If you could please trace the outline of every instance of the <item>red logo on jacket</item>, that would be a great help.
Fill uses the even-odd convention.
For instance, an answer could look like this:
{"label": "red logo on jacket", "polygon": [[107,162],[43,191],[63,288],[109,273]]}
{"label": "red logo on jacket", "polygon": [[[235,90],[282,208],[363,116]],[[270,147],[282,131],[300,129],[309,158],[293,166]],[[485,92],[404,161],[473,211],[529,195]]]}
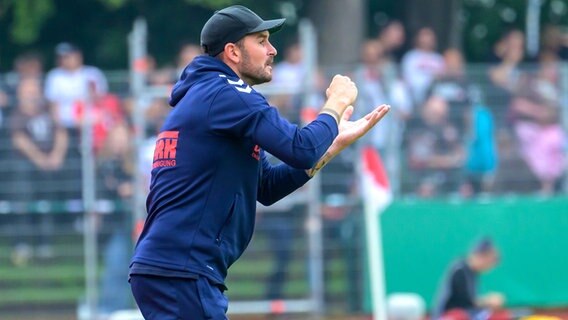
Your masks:
{"label": "red logo on jacket", "polygon": [[172,167],[176,165],[176,151],[179,131],[165,131],[160,133],[157,139],[155,148],[154,153],[153,164],[153,168],[164,167]]}

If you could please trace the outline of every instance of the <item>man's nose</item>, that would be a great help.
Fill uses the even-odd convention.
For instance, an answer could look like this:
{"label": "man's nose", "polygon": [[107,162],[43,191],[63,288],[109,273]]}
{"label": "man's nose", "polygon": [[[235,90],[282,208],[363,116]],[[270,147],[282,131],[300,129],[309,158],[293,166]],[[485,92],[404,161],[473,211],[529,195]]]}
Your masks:
{"label": "man's nose", "polygon": [[275,56],[277,55],[277,51],[275,47],[269,42],[269,44],[268,42],[269,48],[268,55]]}

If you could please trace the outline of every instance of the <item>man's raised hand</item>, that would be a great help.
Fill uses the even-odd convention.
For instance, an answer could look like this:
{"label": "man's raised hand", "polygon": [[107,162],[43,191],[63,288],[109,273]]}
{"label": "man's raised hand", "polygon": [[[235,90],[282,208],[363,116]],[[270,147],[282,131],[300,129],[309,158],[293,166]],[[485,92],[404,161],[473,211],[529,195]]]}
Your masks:
{"label": "man's raised hand", "polygon": [[347,107],[353,104],[357,96],[358,92],[356,85],[349,77],[341,75],[335,75],[326,91],[327,100],[320,112],[329,114],[335,118],[338,123],[340,122]]}

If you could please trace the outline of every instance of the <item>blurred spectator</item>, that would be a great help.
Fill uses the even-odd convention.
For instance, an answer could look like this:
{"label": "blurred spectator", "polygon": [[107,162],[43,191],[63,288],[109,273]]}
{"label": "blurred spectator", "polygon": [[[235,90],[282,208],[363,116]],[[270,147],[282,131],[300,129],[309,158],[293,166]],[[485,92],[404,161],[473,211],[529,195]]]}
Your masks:
{"label": "blurred spectator", "polygon": [[258,209],[259,219],[258,224],[261,229],[265,231],[273,260],[272,265],[273,266],[266,280],[265,298],[269,300],[277,300],[285,298],[285,286],[288,280],[289,268],[294,251],[294,241],[295,237],[293,235],[297,227],[295,222],[301,219],[303,213],[300,207],[293,205],[280,205],[270,211],[266,211],[262,209]]}
{"label": "blurred spectator", "polygon": [[514,152],[512,133],[504,125],[506,121],[507,111],[510,107],[512,100],[525,76],[521,68],[521,64],[524,59],[524,33],[516,29],[506,31],[494,46],[491,59],[494,63],[489,69],[487,73],[489,86],[485,89],[487,106],[490,108],[495,118],[497,131],[497,139],[505,170],[500,170],[499,175],[503,175],[502,180],[510,180],[506,168],[511,167],[518,166]]}
{"label": "blurred spectator", "polygon": [[20,55],[14,61],[13,71],[4,75],[4,79],[0,83],[0,138],[4,142],[7,132],[8,115],[12,112],[11,108],[15,106],[17,102],[16,101],[17,89],[22,79],[33,78],[40,81],[40,84],[43,80],[43,63],[40,55],[32,52],[28,52]]}
{"label": "blurred spectator", "polygon": [[[39,79],[31,78],[26,78],[21,80],[17,88],[17,107],[12,115],[10,128],[13,145],[16,151],[15,158],[11,166],[14,174],[12,200],[26,202],[44,200],[58,200],[60,196],[61,174],[68,145],[68,139],[66,130],[59,126],[42,95],[42,89]],[[33,232],[39,236],[39,246],[36,253],[41,257],[49,257],[52,253],[48,238],[52,229],[51,216],[43,214],[38,216],[41,220],[38,232]],[[14,259],[18,265],[21,260],[18,250],[28,251],[18,244]],[[31,221],[22,221],[22,228],[30,228]],[[22,235],[32,235],[31,231],[29,232],[21,232]]]}
{"label": "blurred spectator", "polygon": [[17,107],[11,120],[11,128],[13,144],[21,159],[15,163],[14,168],[21,183],[30,183],[23,190],[29,190],[29,192],[19,192],[23,195],[38,199],[53,199],[54,183],[59,178],[57,174],[62,168],[68,145],[67,131],[61,128],[50,111],[42,95],[40,83],[37,79],[30,78],[21,80],[17,93]]}
{"label": "blurred spectator", "polygon": [[495,137],[495,127],[493,117],[489,109],[480,102],[475,102],[465,118],[465,124],[467,148],[465,164],[465,180],[462,186],[462,195],[466,197],[475,196],[481,193],[488,193],[492,190],[498,158]]}
{"label": "blurred spectator", "polygon": [[178,78],[182,73],[185,68],[194,58],[202,53],[202,49],[199,45],[191,43],[187,43],[182,45],[180,49],[178,54],[176,67],[177,71]]}
{"label": "blurred spectator", "polygon": [[428,96],[436,96],[445,99],[449,105],[449,116],[451,121],[460,129],[464,127],[464,118],[469,110],[470,101],[469,96],[470,84],[466,74],[463,55],[458,49],[448,49],[443,53],[444,63],[444,70],[434,81],[429,89]]}
{"label": "blurred spectator", "polygon": [[[104,75],[98,68],[91,66],[87,66],[83,64],[83,56],[81,50],[75,46],[69,43],[61,43],[56,46],[55,51],[57,58],[57,67],[49,72],[46,79],[45,95],[54,108],[59,122],[67,128],[77,129],[80,125],[79,110],[80,106],[90,102],[94,96],[104,96],[107,92],[107,81]],[[96,90],[94,92],[90,91],[92,87]]]}
{"label": "blurred spectator", "polygon": [[[269,252],[273,257],[272,268],[266,280],[265,298],[269,300],[285,299],[285,288],[288,278],[289,268],[293,254],[294,241],[295,237],[293,235],[295,231],[300,228],[296,222],[305,220],[305,211],[299,206],[291,201],[297,193],[289,198],[279,202],[270,207],[270,208],[257,204],[257,210],[258,228],[264,231],[270,248]],[[266,152],[268,158],[271,163],[275,164],[282,163],[278,159]]]}
{"label": "blurred spectator", "polygon": [[[90,114],[90,118],[92,122],[93,138],[93,145],[95,153],[98,153],[103,147],[109,133],[114,127],[122,124],[127,121],[127,117],[124,112],[122,107],[122,103],[118,96],[110,93],[101,94],[97,94],[96,83],[91,81],[88,84],[88,89],[90,93]],[[78,102],[76,111],[78,119],[84,121],[87,105],[81,102]]]}
{"label": "blurred spectator", "polygon": [[404,25],[398,20],[390,20],[385,26],[380,29],[377,39],[381,44],[383,48],[386,62],[392,64],[398,64],[403,56],[403,52],[402,50],[406,40],[406,37]]}
{"label": "blurred spectator", "polygon": [[444,61],[442,56],[436,52],[437,42],[436,36],[434,32],[431,28],[426,27],[419,29],[415,39],[415,47],[404,55],[401,66],[403,79],[409,87],[411,95],[415,106],[419,106],[425,101],[428,89],[435,77],[442,73],[444,66]]}
{"label": "blurred spectator", "polygon": [[306,72],[305,71],[302,64],[303,58],[303,53],[302,48],[299,43],[294,43],[286,47],[284,54],[284,60],[275,65],[273,73],[273,81],[276,81],[276,85],[282,85],[297,88],[302,86]]}
{"label": "blurred spectator", "polygon": [[541,54],[550,55],[556,60],[568,60],[568,34],[562,31],[561,26],[552,25],[548,25],[543,28],[542,37]]}
{"label": "blurred spectator", "polygon": [[513,122],[513,128],[519,143],[520,151],[522,157],[538,180],[540,184],[540,192],[544,195],[551,195],[560,187],[559,182],[566,169],[564,148],[566,141],[565,133],[560,124],[560,95],[558,65],[554,63],[542,63],[535,78],[528,81],[518,95],[514,99],[511,105],[511,114]]}
{"label": "blurred spectator", "polygon": [[[80,199],[82,187],[81,161],[80,138],[81,127],[87,118],[92,121],[94,135],[93,140],[95,151],[99,150],[109,127],[120,121],[120,104],[116,96],[107,94],[108,85],[104,74],[96,67],[84,65],[82,52],[79,48],[69,43],[64,43],[57,44],[55,51],[57,58],[57,67],[48,72],[45,84],[45,96],[51,104],[58,121],[68,130],[70,139],[69,150],[66,160],[66,166],[65,179],[68,185],[65,197],[69,199]],[[86,117],[86,111],[89,106],[92,113]]]}
{"label": "blurred spectator", "polygon": [[489,69],[489,79],[492,86],[488,95],[488,105],[493,108],[494,113],[500,121],[504,117],[505,111],[511,102],[512,96],[518,91],[519,85],[522,81],[523,75],[521,71],[520,65],[524,58],[524,34],[518,30],[512,30],[503,36],[496,45],[494,55],[499,59],[499,63]]}
{"label": "blurred spectator", "polygon": [[37,53],[33,52],[27,52],[20,55],[15,59],[14,64],[14,71],[9,79],[8,85],[9,85],[15,88],[20,81],[24,79],[31,78],[42,81],[44,76],[43,72],[43,59],[41,55]]}
{"label": "blurred spectator", "polygon": [[413,172],[413,184],[418,186],[417,194],[422,197],[431,197],[440,192],[456,191],[464,158],[464,150],[458,128],[449,120],[449,105],[444,99],[437,97],[429,97],[422,109],[421,118],[415,120],[413,124],[409,126],[408,157],[409,165]]}
{"label": "blurred spectator", "polygon": [[386,76],[384,51],[382,43],[375,40],[368,40],[362,45],[361,52],[361,64],[354,72],[353,79],[358,85],[359,92],[357,101],[355,118],[359,118],[372,111],[373,109],[382,104],[390,104],[393,108],[390,115],[381,120],[381,126],[376,126],[364,141],[372,145],[384,156],[388,148],[390,142],[395,141],[397,149],[405,120],[411,115],[412,103],[408,97],[407,90],[403,82],[394,77],[390,78]]}
{"label": "blurred spectator", "polygon": [[103,251],[104,267],[103,274],[101,278],[100,307],[100,312],[107,315],[115,311],[128,309],[130,305],[130,289],[126,280],[128,276],[128,266],[130,258],[131,244],[130,238],[131,226],[131,216],[127,214],[131,205],[130,201],[134,191],[132,174],[135,166],[132,156],[131,134],[129,128],[124,124],[120,124],[111,128],[98,158],[98,175],[100,180],[99,189],[99,198],[115,201],[115,211],[102,215],[102,222],[100,226],[102,230],[104,247]]}
{"label": "blurred spectator", "polygon": [[157,86],[172,87],[176,80],[175,77],[175,69],[171,66],[167,66],[155,69],[154,69],[149,72],[148,79],[148,85],[153,86]]}
{"label": "blurred spectator", "polygon": [[287,93],[277,94],[270,97],[271,104],[278,106],[281,115],[296,123],[299,122],[298,114],[301,106],[302,94],[301,89],[306,86],[306,71],[303,62],[303,53],[302,48],[299,43],[294,43],[285,48],[284,56],[284,60],[278,63],[274,66],[273,75],[272,86],[280,88]]}
{"label": "blurred spectator", "polygon": [[[517,29],[509,29],[504,31],[500,37],[493,46],[493,50],[489,53],[488,62],[493,63],[498,63],[502,62],[509,53],[511,47],[519,48],[519,44],[524,45],[524,34],[521,30]],[[523,50],[525,49],[521,48]]]}
{"label": "blurred spectator", "polygon": [[490,238],[482,238],[475,246],[467,256],[453,263],[443,281],[435,303],[432,318],[434,320],[452,320],[456,319],[473,320],[502,320],[513,319],[507,311],[502,309],[504,305],[505,299],[503,295],[499,293],[490,293],[481,297],[478,296],[478,278],[481,273],[486,272],[494,268],[499,260],[499,256],[498,252]]}
{"label": "blurred spectator", "polygon": [[[302,208],[289,201],[294,198],[290,198],[271,207],[271,211],[259,206],[259,225],[265,230],[269,245],[273,250],[273,267],[267,279],[265,297],[270,300],[283,299],[288,270],[292,257],[294,239],[291,235],[298,227],[294,222],[305,220]],[[303,94],[302,90],[305,84],[305,71],[303,63],[303,55],[302,48],[299,43],[293,43],[285,48],[284,60],[274,65],[272,86],[284,91],[270,96],[270,103],[278,109],[279,113],[293,123],[300,124],[300,112],[303,106]],[[274,164],[281,162],[273,156],[267,153],[269,160]]]}
{"label": "blurred spectator", "polygon": [[[340,260],[346,268],[343,272],[336,270],[328,264],[324,264],[324,283],[328,286],[333,283],[332,279],[343,278],[347,286],[347,300],[339,302],[345,304],[344,308],[353,313],[362,311],[363,278],[361,275],[363,256],[361,249],[364,243],[363,220],[362,210],[357,205],[355,183],[356,176],[354,172],[356,163],[352,159],[359,159],[358,148],[350,147],[329,163],[324,171],[320,172],[322,204],[321,211],[323,222],[323,261]],[[332,289],[327,287],[325,291],[327,305],[337,305],[338,301],[332,301]]]}
{"label": "blurred spectator", "polygon": [[[7,94],[8,88],[0,81],[0,139],[4,142],[7,131],[6,129],[7,125],[7,114],[9,113],[9,109],[10,103],[8,93]],[[0,155],[4,155],[5,147],[0,150]]]}

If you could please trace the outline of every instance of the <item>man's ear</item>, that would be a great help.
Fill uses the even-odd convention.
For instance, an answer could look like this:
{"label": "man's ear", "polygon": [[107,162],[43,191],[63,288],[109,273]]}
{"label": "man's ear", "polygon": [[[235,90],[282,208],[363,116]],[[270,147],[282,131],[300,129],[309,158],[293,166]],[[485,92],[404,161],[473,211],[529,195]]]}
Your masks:
{"label": "man's ear", "polygon": [[241,58],[241,52],[239,47],[233,43],[227,43],[224,48],[224,52],[225,58],[234,63],[237,64],[240,62]]}

